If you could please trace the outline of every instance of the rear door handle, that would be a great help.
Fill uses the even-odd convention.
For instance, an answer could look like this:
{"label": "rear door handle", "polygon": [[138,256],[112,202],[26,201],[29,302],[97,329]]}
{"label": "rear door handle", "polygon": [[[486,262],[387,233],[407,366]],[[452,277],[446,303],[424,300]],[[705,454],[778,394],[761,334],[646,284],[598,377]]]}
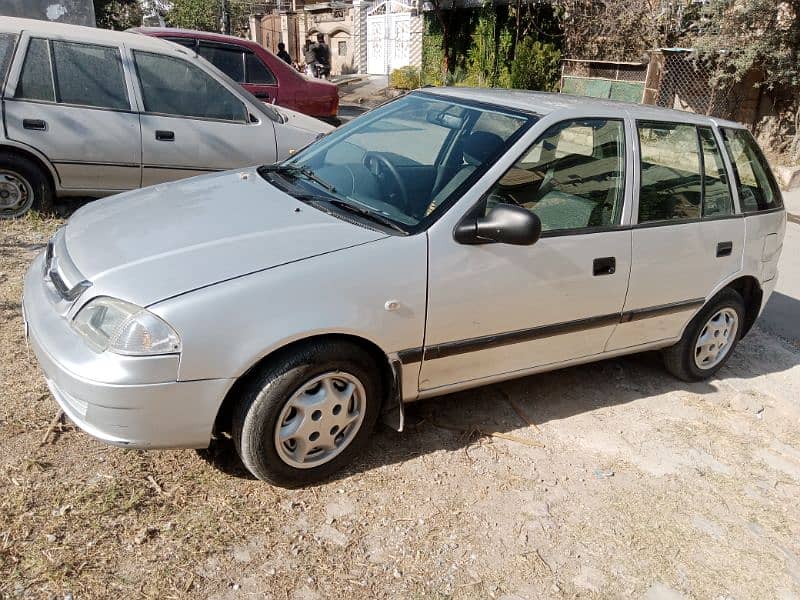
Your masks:
{"label": "rear door handle", "polygon": [[730,240],[726,242],[718,242],[716,250],[716,257],[724,257],[732,255],[733,244]]}
{"label": "rear door handle", "polygon": [[270,98],[268,92],[262,91],[256,91],[254,94],[255,97],[260,99],[267,100],[267,102]]}
{"label": "rear door handle", "polygon": [[23,128],[30,130],[36,130],[43,131],[47,129],[47,125],[46,121],[38,119],[23,119]]}
{"label": "rear door handle", "polygon": [[615,273],[616,267],[616,262],[615,257],[604,257],[600,258],[595,258],[593,262],[593,276],[606,275],[611,275]]}
{"label": "rear door handle", "polygon": [[175,141],[175,134],[173,131],[161,130],[155,130],[155,139],[159,141]]}

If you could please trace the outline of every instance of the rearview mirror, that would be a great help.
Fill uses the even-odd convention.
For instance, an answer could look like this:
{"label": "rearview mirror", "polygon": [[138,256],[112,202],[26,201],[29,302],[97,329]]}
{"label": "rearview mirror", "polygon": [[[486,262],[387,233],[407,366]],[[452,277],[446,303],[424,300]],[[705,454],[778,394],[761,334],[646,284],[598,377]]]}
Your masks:
{"label": "rearview mirror", "polygon": [[541,234],[542,225],[538,216],[526,209],[518,206],[502,203],[494,206],[486,216],[468,217],[457,226],[454,235],[456,241],[463,244],[501,243],[516,245],[531,245],[537,242]]}
{"label": "rearview mirror", "polygon": [[431,110],[426,113],[426,120],[429,122],[449,129],[456,130],[461,128],[464,122],[464,117],[443,111]]}

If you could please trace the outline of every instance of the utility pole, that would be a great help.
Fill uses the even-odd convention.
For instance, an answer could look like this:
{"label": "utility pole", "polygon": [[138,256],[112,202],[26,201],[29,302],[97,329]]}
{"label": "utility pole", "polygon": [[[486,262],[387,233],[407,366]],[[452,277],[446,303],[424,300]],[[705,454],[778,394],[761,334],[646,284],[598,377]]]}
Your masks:
{"label": "utility pole", "polygon": [[222,33],[229,35],[231,33],[230,14],[228,7],[228,0],[221,0],[222,16]]}

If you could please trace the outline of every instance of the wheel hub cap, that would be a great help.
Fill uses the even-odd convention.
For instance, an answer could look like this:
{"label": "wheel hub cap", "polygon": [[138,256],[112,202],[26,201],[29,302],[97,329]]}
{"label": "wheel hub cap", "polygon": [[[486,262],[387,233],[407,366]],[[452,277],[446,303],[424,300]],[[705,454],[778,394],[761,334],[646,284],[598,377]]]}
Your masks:
{"label": "wheel hub cap", "polygon": [[275,447],[284,462],[296,468],[312,468],[328,462],[340,454],[354,439],[363,421],[366,396],[363,385],[355,376],[344,372],[330,372],[315,377],[304,384],[296,391],[282,409],[277,421],[274,436]]}
{"label": "wheel hub cap", "polygon": [[23,213],[29,209],[33,202],[33,192],[29,183],[19,175],[13,172],[0,170],[0,217],[13,217]]}
{"label": "wheel hub cap", "polygon": [[710,369],[719,364],[728,354],[736,337],[738,329],[738,316],[735,310],[728,308],[723,308],[711,317],[701,331],[696,342],[694,356],[696,366],[701,369]]}

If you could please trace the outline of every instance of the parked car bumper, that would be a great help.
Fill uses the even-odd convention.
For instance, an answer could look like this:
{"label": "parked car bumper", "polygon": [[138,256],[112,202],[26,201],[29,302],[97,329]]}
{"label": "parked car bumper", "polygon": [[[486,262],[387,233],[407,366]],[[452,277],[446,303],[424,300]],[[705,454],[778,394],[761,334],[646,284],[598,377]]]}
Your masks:
{"label": "parked car bumper", "polygon": [[52,395],[68,417],[79,427],[92,436],[110,444],[139,448],[202,448],[208,446],[217,411],[233,380],[222,379],[176,382],[179,356],[131,357],[120,356],[109,352],[97,353],[90,349],[64,318],[56,312],[47,283],[42,276],[42,256],[33,262],[26,276],[23,300],[23,313],[28,341],[38,361]]}

